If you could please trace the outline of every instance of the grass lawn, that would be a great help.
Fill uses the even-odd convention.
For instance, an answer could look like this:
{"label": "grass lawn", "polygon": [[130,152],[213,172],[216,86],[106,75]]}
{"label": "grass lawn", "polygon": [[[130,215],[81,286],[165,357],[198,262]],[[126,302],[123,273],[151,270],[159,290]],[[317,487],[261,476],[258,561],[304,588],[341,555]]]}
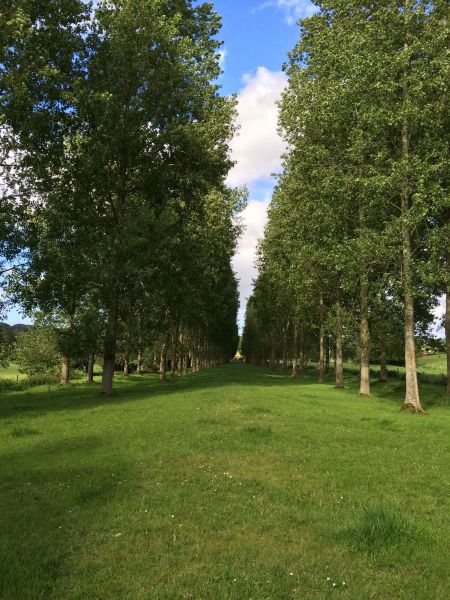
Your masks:
{"label": "grass lawn", "polygon": [[115,395],[105,399],[98,394],[98,385],[78,384],[66,389],[44,387],[2,395],[0,402],[0,482],[0,598],[10,600],[176,600],[256,600],[344,598],[353,599],[449,600],[450,596],[450,462],[450,412],[441,386],[421,386],[427,415],[417,416],[400,412],[403,382],[392,380],[383,386],[374,382],[372,398],[358,398],[356,379],[348,376],[346,391],[336,391],[331,383],[319,385],[309,378],[304,383],[257,367],[235,364],[161,384],[153,376],[118,378]]}
{"label": "grass lawn", "polygon": [[[446,354],[436,354],[423,356],[418,355],[416,359],[417,371],[426,375],[432,375],[446,377],[447,369]],[[353,362],[345,362],[345,367],[353,371],[359,370],[359,363]],[[393,365],[388,365],[388,369],[395,372],[404,373],[405,371],[405,367]],[[371,369],[380,369],[379,365],[371,364]]]}
{"label": "grass lawn", "polygon": [[24,374],[20,374],[18,370],[18,366],[12,363],[7,367],[6,368],[0,367],[0,379],[9,379],[13,381],[17,381],[16,380],[17,375],[19,375],[19,379],[20,381],[25,379],[28,377]]}
{"label": "grass lawn", "polygon": [[446,375],[447,369],[447,359],[446,354],[437,354],[439,355],[419,356],[417,359],[417,366],[418,370],[425,373]]}

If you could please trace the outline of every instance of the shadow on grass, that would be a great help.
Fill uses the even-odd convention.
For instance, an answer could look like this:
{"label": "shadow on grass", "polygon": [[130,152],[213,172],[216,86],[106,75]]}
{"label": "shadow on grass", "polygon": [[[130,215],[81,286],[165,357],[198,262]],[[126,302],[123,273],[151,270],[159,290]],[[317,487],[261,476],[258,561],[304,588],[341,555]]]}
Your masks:
{"label": "shadow on grass", "polygon": [[[109,522],[112,503],[126,502],[135,491],[135,487],[124,485],[119,474],[129,471],[131,463],[115,459],[113,470],[105,468],[103,462],[96,454],[99,450],[105,451],[105,445],[99,437],[88,436],[54,442],[45,441],[35,445],[15,450],[2,456],[4,467],[2,475],[2,533],[0,541],[0,598],[52,598],[55,587],[67,576],[74,561],[80,553],[91,552],[93,560],[97,559],[95,544],[113,539],[105,524],[110,528],[115,526]],[[88,461],[80,459],[90,457]]]}
{"label": "shadow on grass", "polygon": [[[273,371],[266,368],[237,363],[182,377],[170,378],[161,383],[157,375],[130,376],[126,379],[120,376],[116,377],[113,394],[109,396],[100,396],[100,384],[75,383],[67,388],[51,387],[32,388],[22,392],[15,392],[2,395],[0,402],[0,418],[17,417],[41,417],[47,412],[94,408],[137,400],[148,401],[161,400],[175,394],[233,386],[251,386],[268,388],[286,386],[299,388],[309,386],[314,389],[316,385],[334,390],[334,377],[332,373],[328,375],[324,384],[318,384],[316,371],[313,367],[308,369],[304,379],[290,377],[286,371]],[[372,382],[372,392],[374,397],[382,401],[395,402],[401,405],[404,391],[404,381],[392,380],[383,384],[376,380]],[[423,405],[427,408],[434,406],[448,406],[448,400],[442,387],[434,384],[423,384],[421,388],[423,401]],[[345,381],[346,391],[358,394],[358,378],[352,373],[346,373]]]}

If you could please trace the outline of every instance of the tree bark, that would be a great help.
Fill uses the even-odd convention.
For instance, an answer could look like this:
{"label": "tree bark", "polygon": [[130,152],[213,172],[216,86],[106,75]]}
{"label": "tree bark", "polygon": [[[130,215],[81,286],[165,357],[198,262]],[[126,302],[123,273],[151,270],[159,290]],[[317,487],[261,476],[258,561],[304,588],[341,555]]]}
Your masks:
{"label": "tree bark", "polygon": [[270,369],[274,370],[275,368],[275,346],[274,337],[272,333],[271,338],[270,357]]}
{"label": "tree bark", "polygon": [[325,373],[328,374],[330,370],[330,336],[326,334],[325,341]]}
{"label": "tree bark", "polygon": [[172,346],[171,367],[171,377],[174,379],[177,366],[178,350],[178,327],[174,334],[172,337]]}
{"label": "tree bark", "polygon": [[342,331],[342,317],[341,313],[342,311],[341,302],[339,298],[336,301],[336,339],[335,362],[335,387],[338,389],[343,389],[344,387],[343,358]]}
{"label": "tree bark", "polygon": [[93,383],[94,379],[94,353],[93,351],[89,353],[87,367],[87,383]]}
{"label": "tree bark", "polygon": [[[402,128],[402,157],[406,164],[406,171],[403,182],[401,194],[401,205],[403,248],[403,277],[405,320],[405,358],[406,382],[405,399],[403,405],[403,409],[415,412],[423,412],[420,401],[416,364],[414,306],[413,285],[412,267],[413,263],[411,243],[411,226],[405,221],[410,209],[411,195],[409,171],[410,149],[410,137],[408,115],[404,116]],[[409,0],[405,7],[405,16],[407,28],[407,37],[404,48],[409,63],[409,24],[411,16],[411,4]],[[405,82],[403,88],[403,109],[407,109],[409,92],[407,78],[406,79],[408,66],[405,70]]]}
{"label": "tree bark", "polygon": [[302,380],[304,379],[305,375],[306,358],[305,351],[305,344],[304,325],[302,324],[300,328],[299,335],[299,366],[300,368],[299,375]]}
{"label": "tree bark", "polygon": [[297,355],[298,349],[298,331],[297,327],[294,327],[293,342],[293,349],[292,370],[292,377],[295,378],[298,376],[298,359]]}
{"label": "tree bark", "polygon": [[162,346],[160,354],[159,369],[159,377],[160,381],[164,381],[165,379],[166,356],[165,355],[166,345],[165,342]]}
{"label": "tree bark", "polygon": [[368,315],[369,299],[369,288],[366,274],[362,274],[360,292],[360,388],[359,393],[363,396],[370,396],[370,366],[369,362],[370,342],[370,336]]}
{"label": "tree bark", "polygon": [[282,361],[283,369],[287,369],[288,364],[287,363],[287,334],[289,326],[289,322],[283,329],[283,354]]}
{"label": "tree bark", "polygon": [[388,379],[387,360],[387,356],[385,346],[383,341],[383,339],[381,343],[380,362],[380,368],[379,379],[381,383],[386,383]]}
{"label": "tree bark", "polygon": [[320,322],[319,345],[319,383],[323,383],[325,379],[325,343],[324,320],[324,302],[323,295],[321,292],[320,297]]}
{"label": "tree bark", "polygon": [[142,374],[143,370],[143,354],[141,348],[138,349],[137,360],[137,371],[136,369],[137,374]]}
{"label": "tree bark", "polygon": [[63,356],[62,365],[61,364],[61,369],[60,386],[64,386],[68,385],[70,378],[70,357],[68,356]]}
{"label": "tree bark", "polygon": [[406,387],[405,398],[403,408],[414,412],[423,412],[420,401],[416,364],[415,340],[414,331],[414,313],[413,296],[409,291],[405,290],[405,358],[406,380]]}
{"label": "tree bark", "polygon": [[124,359],[123,371],[123,375],[128,377],[129,373],[129,353],[127,352]]}
{"label": "tree bark", "polygon": [[119,299],[118,286],[116,284],[111,297],[111,302],[109,307],[104,344],[104,352],[103,371],[101,389],[101,394],[107,395],[112,393],[115,361],[117,336],[117,329],[118,309]]}

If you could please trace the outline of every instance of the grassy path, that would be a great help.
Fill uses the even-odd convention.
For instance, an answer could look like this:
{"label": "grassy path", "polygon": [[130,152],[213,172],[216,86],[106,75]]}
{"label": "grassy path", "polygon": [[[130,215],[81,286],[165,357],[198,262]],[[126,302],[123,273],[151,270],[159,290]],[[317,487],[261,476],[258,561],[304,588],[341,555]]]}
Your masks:
{"label": "grassy path", "polygon": [[449,566],[450,562],[450,411],[438,386],[423,388],[428,416],[416,416],[400,413],[401,382],[375,388],[374,398],[359,399],[352,379],[343,393],[308,380],[304,383],[258,368],[237,364],[160,385],[152,375],[119,382],[114,398],[100,398],[97,386],[76,385],[66,390],[40,388],[0,397],[0,450],[0,598],[11,600],[142,600],[256,600],[344,598],[364,599],[447,600],[450,596]]}

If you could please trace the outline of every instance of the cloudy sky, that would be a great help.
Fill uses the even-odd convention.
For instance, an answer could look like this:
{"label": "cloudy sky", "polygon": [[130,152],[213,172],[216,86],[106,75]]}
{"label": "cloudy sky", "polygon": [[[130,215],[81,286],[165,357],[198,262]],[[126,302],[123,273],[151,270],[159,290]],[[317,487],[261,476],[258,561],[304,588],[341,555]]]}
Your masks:
{"label": "cloudy sky", "polygon": [[246,301],[251,292],[252,281],[256,274],[253,263],[257,241],[262,235],[266,221],[267,210],[273,190],[274,180],[271,175],[280,171],[280,157],[283,151],[283,144],[277,133],[277,102],[286,83],[282,65],[286,60],[288,51],[292,49],[298,38],[297,20],[314,12],[314,5],[307,0],[277,0],[262,2],[255,0],[216,0],[215,7],[223,19],[223,74],[222,83],[224,93],[238,93],[238,115],[239,133],[232,143],[232,153],[236,164],[229,177],[229,185],[247,185],[250,193],[248,206],[244,213],[246,230],[240,242],[234,261],[234,267],[240,281],[241,306],[238,323],[243,324]]}

